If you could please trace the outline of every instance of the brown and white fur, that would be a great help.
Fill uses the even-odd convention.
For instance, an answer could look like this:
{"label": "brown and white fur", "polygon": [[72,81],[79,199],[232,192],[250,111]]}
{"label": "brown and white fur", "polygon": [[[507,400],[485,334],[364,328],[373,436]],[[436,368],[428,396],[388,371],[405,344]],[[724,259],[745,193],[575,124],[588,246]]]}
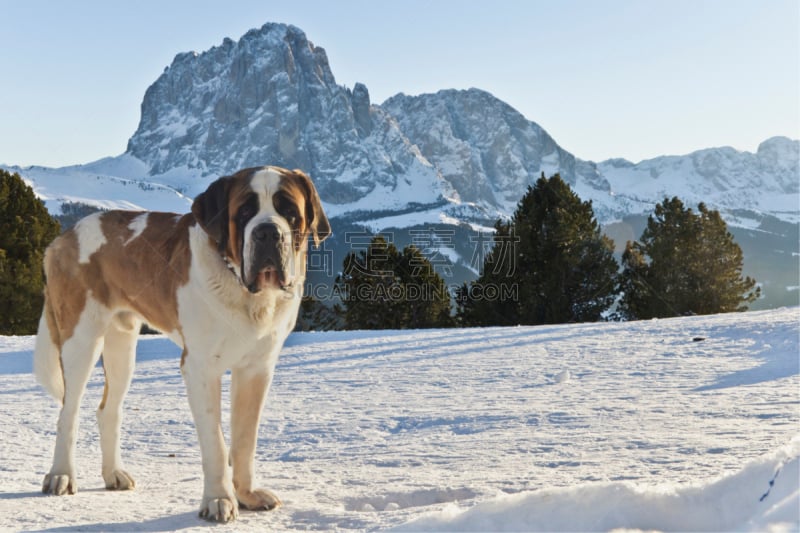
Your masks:
{"label": "brown and white fur", "polygon": [[[34,372],[47,391],[62,402],[52,468],[44,479],[43,492],[60,495],[77,491],[75,461],[79,405],[92,369],[101,354],[106,384],[97,414],[102,452],[102,474],[107,489],[132,489],[135,483],[124,467],[119,448],[122,402],[131,382],[137,337],[143,321],[160,330],[183,349],[180,364],[200,443],[204,475],[204,487],[200,516],[225,523],[237,517],[239,506],[250,509],[275,509],[281,501],[269,491],[254,487],[254,457],[258,424],[280,349],[295,323],[304,287],[308,236],[318,244],[330,234],[330,227],[313,184],[305,173],[272,167],[250,168],[213,182],[193,203],[192,212],[184,215],[154,212],[110,211],[89,216],[52,242],[45,255],[45,305],[39,325],[34,357]],[[221,427],[221,376],[231,369],[231,447],[228,455]]]}

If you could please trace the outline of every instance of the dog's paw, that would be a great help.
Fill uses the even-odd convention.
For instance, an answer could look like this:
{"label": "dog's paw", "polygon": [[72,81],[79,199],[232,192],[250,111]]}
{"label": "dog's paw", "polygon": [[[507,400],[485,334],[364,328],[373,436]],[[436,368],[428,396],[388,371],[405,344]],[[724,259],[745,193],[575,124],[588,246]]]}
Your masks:
{"label": "dog's paw", "polygon": [[237,491],[237,498],[241,506],[249,510],[272,510],[282,505],[281,500],[274,494],[270,491],[265,489],[256,489],[251,491]]}
{"label": "dog's paw", "polygon": [[126,471],[119,469],[118,470],[114,470],[109,473],[103,473],[103,477],[105,482],[105,486],[107,490],[131,490],[135,488],[135,483],[132,477]]}
{"label": "dog's paw", "polygon": [[45,476],[43,483],[42,492],[46,494],[58,495],[75,494],[77,490],[77,486],[74,475],[68,474],[55,474],[51,472]]}
{"label": "dog's paw", "polygon": [[199,513],[200,517],[209,521],[224,523],[234,520],[238,517],[238,509],[234,504],[232,499],[226,497],[220,498],[204,500]]}

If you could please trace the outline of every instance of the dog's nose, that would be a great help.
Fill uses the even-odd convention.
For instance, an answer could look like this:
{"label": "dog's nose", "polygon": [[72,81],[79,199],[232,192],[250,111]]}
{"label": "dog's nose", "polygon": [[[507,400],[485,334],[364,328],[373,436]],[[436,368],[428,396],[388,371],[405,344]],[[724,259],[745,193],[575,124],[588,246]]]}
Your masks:
{"label": "dog's nose", "polygon": [[273,242],[283,242],[283,233],[277,225],[272,223],[263,223],[254,228],[252,233],[252,237],[255,241],[262,242],[272,241]]}

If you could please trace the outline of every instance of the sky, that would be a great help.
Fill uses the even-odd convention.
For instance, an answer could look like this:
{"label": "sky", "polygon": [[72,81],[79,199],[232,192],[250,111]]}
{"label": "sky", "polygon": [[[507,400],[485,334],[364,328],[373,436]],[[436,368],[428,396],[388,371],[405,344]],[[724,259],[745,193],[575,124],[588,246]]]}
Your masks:
{"label": "sky", "polygon": [[762,141],[777,135],[800,139],[800,1],[791,0],[405,0],[392,2],[371,0],[305,0],[301,2],[262,0],[140,0],[131,3],[102,0],[0,0],[0,164],[64,166],[122,154],[138,124],[145,91],[180,52],[205,50],[269,22],[289,23],[301,28],[315,45],[325,48],[336,82],[351,88],[357,82],[365,83],[375,104],[399,92],[414,95],[446,89],[480,88],[495,95],[547,130],[560,146],[581,159],[597,161],[620,156],[635,162],[656,156],[685,154],[703,148],[723,146],[754,152]]}

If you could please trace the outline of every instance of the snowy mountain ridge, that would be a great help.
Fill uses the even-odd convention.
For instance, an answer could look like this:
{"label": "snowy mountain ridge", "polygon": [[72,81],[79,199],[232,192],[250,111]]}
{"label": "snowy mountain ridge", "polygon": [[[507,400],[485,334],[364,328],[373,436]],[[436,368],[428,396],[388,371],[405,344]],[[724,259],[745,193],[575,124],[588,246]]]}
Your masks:
{"label": "snowy mountain ridge", "polygon": [[[667,196],[679,196],[690,204],[704,203],[721,210],[731,224],[740,225],[747,216],[746,212],[768,214],[786,221],[797,222],[800,208],[800,142],[783,137],[773,137],[761,143],[755,153],[741,152],[729,147],[703,149],[684,156],[663,156],[634,164],[620,159],[604,161],[597,166],[601,174],[610,180],[613,194],[634,204],[645,204]],[[758,222],[757,215],[752,221]]]}
{"label": "snowy mountain ridge", "polygon": [[[560,146],[543,128],[500,100],[480,89],[450,90],[416,96],[396,95],[379,105],[370,102],[368,88],[358,82],[352,90],[336,84],[325,50],[313,44],[298,27],[269,23],[235,41],[228,39],[204,52],[180,53],[146,92],[142,103],[140,123],[124,154],[85,165],[55,169],[5,167],[22,173],[55,208],[59,198],[79,199],[102,206],[132,203],[142,208],[185,207],[185,197],[176,202],[175,191],[189,198],[202,191],[213,178],[249,166],[268,164],[304,169],[315,179],[323,199],[334,217],[355,212],[381,214],[375,220],[397,211],[433,214],[433,220],[485,223],[510,215],[528,186],[540,176],[559,172],[584,200],[592,200],[600,223],[609,223],[629,215],[649,212],[662,197],[677,195],[692,204],[702,201],[721,211],[731,223],[753,228],[765,214],[790,222],[800,221],[800,141],[779,137],[765,140],[754,154],[725,147],[704,149],[682,156],[664,156],[635,164],[618,158],[598,163],[580,159]],[[153,183],[162,193],[119,199],[114,185],[84,188],[88,177],[107,184],[117,178]]]}

